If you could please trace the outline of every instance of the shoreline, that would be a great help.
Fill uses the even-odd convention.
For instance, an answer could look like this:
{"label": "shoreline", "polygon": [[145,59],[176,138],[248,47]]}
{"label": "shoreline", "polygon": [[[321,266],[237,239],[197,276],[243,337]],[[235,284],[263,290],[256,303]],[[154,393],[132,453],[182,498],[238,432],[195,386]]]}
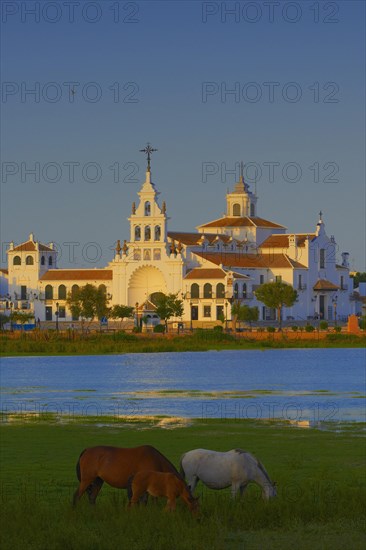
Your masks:
{"label": "shoreline", "polygon": [[296,334],[287,332],[271,334],[260,334],[260,337],[240,336],[210,331],[204,331],[190,335],[178,335],[174,334],[160,335],[138,335],[125,333],[78,335],[72,339],[56,333],[32,334],[23,333],[15,335],[1,335],[0,340],[0,357],[33,356],[117,355],[131,353],[198,352],[238,350],[293,349],[307,349],[362,348],[366,347],[366,336],[363,331],[359,334],[347,333],[338,334],[321,332]]}

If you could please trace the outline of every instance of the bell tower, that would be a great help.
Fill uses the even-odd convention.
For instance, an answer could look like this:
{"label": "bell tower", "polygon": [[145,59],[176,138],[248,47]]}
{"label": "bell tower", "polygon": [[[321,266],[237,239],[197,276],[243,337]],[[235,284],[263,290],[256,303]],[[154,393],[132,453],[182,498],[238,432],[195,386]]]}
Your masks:
{"label": "bell tower", "polygon": [[[132,250],[143,246],[145,251],[150,246],[154,248],[154,252],[157,256],[157,248],[166,248],[167,236],[167,224],[166,205],[164,200],[160,208],[158,200],[159,193],[151,179],[151,154],[157,150],[152,148],[148,142],[146,149],[140,150],[147,154],[147,166],[145,180],[138,194],[139,198],[139,202],[137,206],[133,201],[131,215],[129,218],[130,226],[130,239],[129,246]],[[144,252],[148,257],[150,252]]]}
{"label": "bell tower", "polygon": [[249,190],[249,185],[245,182],[243,173],[244,169],[244,163],[241,161],[241,175],[232,192],[226,195],[227,205],[226,217],[257,217],[257,196]]}

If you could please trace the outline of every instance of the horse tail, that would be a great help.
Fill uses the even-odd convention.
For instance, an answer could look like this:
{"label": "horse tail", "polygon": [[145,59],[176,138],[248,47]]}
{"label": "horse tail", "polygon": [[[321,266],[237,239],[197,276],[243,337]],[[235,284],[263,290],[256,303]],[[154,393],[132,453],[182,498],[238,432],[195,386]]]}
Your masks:
{"label": "horse tail", "polygon": [[86,450],[85,448],[81,453],[79,457],[78,461],[76,465],[76,472],[77,478],[80,483],[81,480],[81,476],[80,463],[80,459],[82,455],[83,455]]}
{"label": "horse tail", "polygon": [[182,475],[183,480],[185,480],[185,472],[183,466],[183,460],[185,456],[185,454],[183,454],[180,459],[179,470],[181,477]]}

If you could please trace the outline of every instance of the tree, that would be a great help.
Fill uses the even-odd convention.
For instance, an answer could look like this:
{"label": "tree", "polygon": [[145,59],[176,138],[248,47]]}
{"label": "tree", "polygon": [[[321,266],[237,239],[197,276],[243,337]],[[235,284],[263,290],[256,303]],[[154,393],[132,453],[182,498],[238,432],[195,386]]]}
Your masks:
{"label": "tree", "polygon": [[281,282],[275,282],[271,283],[267,283],[263,284],[256,289],[255,293],[257,300],[261,302],[266,306],[277,310],[277,317],[279,324],[279,330],[281,330],[282,324],[282,310],[283,306],[290,307],[295,303],[298,295],[296,290],[291,285]]}
{"label": "tree", "polygon": [[239,321],[248,322],[251,328],[253,322],[259,321],[258,320],[259,316],[259,312],[258,307],[254,306],[255,307],[250,307],[247,305],[242,305],[239,312],[238,319]]}
{"label": "tree", "polygon": [[5,325],[9,322],[10,318],[9,316],[2,313],[0,313],[0,329],[3,330],[4,325]]}
{"label": "tree", "polygon": [[239,301],[235,301],[232,305],[231,311],[232,321],[232,328],[235,333],[236,330],[236,325],[240,312],[241,306]]}
{"label": "tree", "polygon": [[366,282],[366,272],[356,272],[356,273],[353,277],[354,288],[356,288],[358,287],[360,282]]}
{"label": "tree", "polygon": [[134,308],[129,306],[121,305],[114,305],[110,310],[108,314],[109,317],[113,319],[118,319],[122,322],[123,319],[128,318],[132,318],[133,316]]}
{"label": "tree", "polygon": [[160,319],[165,322],[166,332],[168,331],[168,320],[172,317],[182,317],[184,309],[182,300],[178,298],[178,293],[174,294],[162,294],[156,298],[156,312]]}
{"label": "tree", "polygon": [[233,327],[235,331],[237,321],[249,322],[251,327],[251,323],[257,321],[259,316],[259,312],[257,307],[250,307],[237,301],[232,305],[232,310]]}
{"label": "tree", "polygon": [[13,311],[11,315],[10,314],[11,323],[19,323],[23,326],[21,327],[24,328],[24,325],[32,319],[34,318],[34,314],[33,313],[29,313],[22,311]]}
{"label": "tree", "polygon": [[91,323],[95,318],[100,319],[108,314],[108,302],[105,289],[104,287],[97,287],[91,284],[86,284],[86,285],[68,293],[66,301],[74,318],[82,317],[82,321],[87,320]]}

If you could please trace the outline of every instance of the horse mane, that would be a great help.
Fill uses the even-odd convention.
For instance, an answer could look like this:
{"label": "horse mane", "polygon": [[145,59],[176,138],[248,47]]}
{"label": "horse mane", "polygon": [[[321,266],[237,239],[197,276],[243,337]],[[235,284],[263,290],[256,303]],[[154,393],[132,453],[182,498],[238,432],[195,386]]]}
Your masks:
{"label": "horse mane", "polygon": [[261,471],[268,481],[268,482],[272,484],[268,474],[263,465],[256,457],[247,451],[240,449],[235,449],[235,453],[236,452],[240,454],[249,454],[255,461],[258,467]]}
{"label": "horse mane", "polygon": [[150,445],[145,445],[145,447],[148,447],[152,449],[159,454],[159,456],[168,462],[170,466],[171,466],[175,473],[178,478],[184,481],[184,479],[172,462],[156,448]]}
{"label": "horse mane", "polygon": [[257,465],[264,475],[270,484],[272,484],[272,483],[267,472],[264,467],[262,463],[257,459],[256,460]]}

